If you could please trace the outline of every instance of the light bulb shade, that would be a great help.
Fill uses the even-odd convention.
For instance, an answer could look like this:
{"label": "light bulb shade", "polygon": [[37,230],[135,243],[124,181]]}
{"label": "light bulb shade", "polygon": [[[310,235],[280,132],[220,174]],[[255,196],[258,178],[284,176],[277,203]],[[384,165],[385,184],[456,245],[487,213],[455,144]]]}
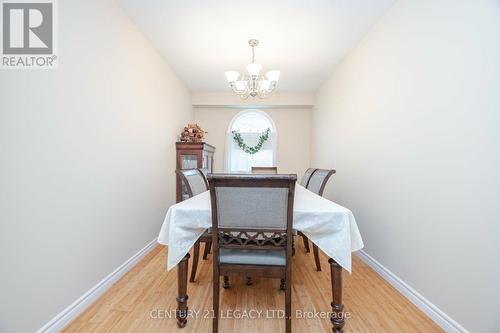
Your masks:
{"label": "light bulb shade", "polygon": [[226,71],[225,74],[226,78],[229,84],[230,83],[237,81],[240,75],[239,72],[235,71]]}
{"label": "light bulb shade", "polygon": [[260,64],[250,63],[252,64],[248,64],[246,68],[250,76],[258,76],[261,70],[262,66]]}
{"label": "light bulb shade", "polygon": [[269,81],[276,82],[279,80],[280,76],[280,71],[278,70],[271,70],[266,73],[266,77]]}
{"label": "light bulb shade", "polygon": [[269,90],[269,89],[271,85],[271,81],[267,80],[262,80],[261,84],[260,85],[260,90],[266,91]]}
{"label": "light bulb shade", "polygon": [[247,89],[247,85],[246,81],[243,81],[239,80],[241,81],[237,81],[233,84],[235,84],[235,89],[238,91],[243,91]]}

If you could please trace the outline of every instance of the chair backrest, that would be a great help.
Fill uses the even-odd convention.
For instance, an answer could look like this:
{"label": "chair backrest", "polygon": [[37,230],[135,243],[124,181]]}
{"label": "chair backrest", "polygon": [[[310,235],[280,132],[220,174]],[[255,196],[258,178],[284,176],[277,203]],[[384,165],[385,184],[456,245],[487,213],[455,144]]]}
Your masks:
{"label": "chair backrest", "polygon": [[336,171],[332,169],[333,170],[320,169],[316,169],[312,174],[309,180],[307,187],[309,190],[321,196],[323,195],[323,192],[326,185],[329,179]]}
{"label": "chair backrest", "polygon": [[176,170],[176,173],[180,174],[185,185],[188,193],[189,197],[192,197],[208,190],[208,184],[204,174],[200,169],[190,169]]}
{"label": "chair backrest", "polygon": [[[199,170],[201,171],[205,178],[206,181],[207,179],[207,177],[210,172],[211,171],[207,168],[200,168]],[[207,183],[207,190],[208,188],[208,181]]]}
{"label": "chair backrest", "polygon": [[304,174],[301,180],[300,185],[307,188],[307,186],[309,182],[311,176],[314,172],[317,169],[313,168],[308,168]]}
{"label": "chair backrest", "polygon": [[278,167],[251,167],[251,173],[254,174],[276,174],[278,173],[277,168]]}
{"label": "chair backrest", "polygon": [[220,247],[249,249],[253,248],[266,249],[282,249],[292,245],[292,231],[293,209],[296,175],[243,175],[209,174],[208,179],[210,191],[212,208],[212,224],[213,242],[216,248]]}

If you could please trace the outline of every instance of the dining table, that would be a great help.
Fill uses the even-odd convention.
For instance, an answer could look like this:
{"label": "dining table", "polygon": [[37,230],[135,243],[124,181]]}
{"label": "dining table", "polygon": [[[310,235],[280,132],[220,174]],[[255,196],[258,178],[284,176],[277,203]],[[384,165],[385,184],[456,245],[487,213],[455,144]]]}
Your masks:
{"label": "dining table", "polygon": [[[316,194],[297,184],[295,190],[293,213],[293,230],[301,232],[329,257],[332,291],[331,314],[330,319],[333,326],[333,332],[341,332],[345,324],[345,317],[343,311],[344,306],[342,302],[342,269],[352,273],[351,258],[351,253],[363,248],[363,241],[352,212],[348,209],[336,203]],[[212,226],[210,192],[206,191],[169,207],[158,237],[158,243],[168,246],[167,263],[167,271],[177,267],[177,280],[178,288],[176,316],[177,324],[180,328],[185,327],[187,323],[187,283],[189,252],[200,236]]]}

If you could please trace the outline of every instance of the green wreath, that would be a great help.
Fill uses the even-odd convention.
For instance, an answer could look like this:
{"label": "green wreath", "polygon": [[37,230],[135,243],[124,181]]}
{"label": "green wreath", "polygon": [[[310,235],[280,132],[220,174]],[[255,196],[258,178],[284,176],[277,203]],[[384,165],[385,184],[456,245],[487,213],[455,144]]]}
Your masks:
{"label": "green wreath", "polygon": [[259,137],[258,144],[252,147],[246,145],[241,135],[238,131],[232,131],[233,136],[233,140],[238,144],[239,148],[243,150],[245,152],[252,155],[258,152],[269,138],[270,132],[270,128],[267,128]]}

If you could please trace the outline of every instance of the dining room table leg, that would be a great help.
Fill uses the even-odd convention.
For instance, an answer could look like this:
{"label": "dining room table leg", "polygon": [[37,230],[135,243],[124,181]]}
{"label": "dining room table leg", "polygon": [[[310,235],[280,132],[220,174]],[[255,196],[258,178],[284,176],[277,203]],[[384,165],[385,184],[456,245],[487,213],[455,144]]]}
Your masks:
{"label": "dining room table leg", "polygon": [[193,258],[191,272],[189,281],[191,282],[195,282],[195,280],[197,269],[199,257],[200,247],[200,242],[198,241],[194,244],[193,249]]}
{"label": "dining room table leg", "polygon": [[187,291],[188,265],[190,255],[188,252],[183,258],[177,265],[177,272],[178,296],[176,297],[177,305],[176,314],[177,324],[179,328],[185,327],[187,323],[187,314],[188,310],[187,303],[188,298]]}
{"label": "dining room table leg", "polygon": [[343,312],[344,306],[342,303],[342,290],[343,286],[342,277],[342,268],[336,261],[329,257],[328,263],[330,264],[331,272],[332,296],[332,301],[331,305],[332,309],[332,314],[330,319],[333,326],[332,331],[335,333],[339,333],[343,332],[343,328],[345,324],[344,314]]}

